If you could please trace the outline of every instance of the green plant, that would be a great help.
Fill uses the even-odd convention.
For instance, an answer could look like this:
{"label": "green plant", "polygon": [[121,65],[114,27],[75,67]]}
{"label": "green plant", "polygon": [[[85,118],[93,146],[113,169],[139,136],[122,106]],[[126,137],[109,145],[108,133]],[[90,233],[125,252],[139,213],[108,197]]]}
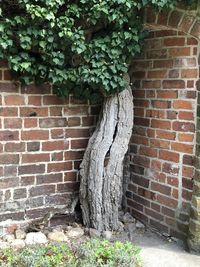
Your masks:
{"label": "green plant", "polygon": [[111,243],[105,240],[97,240],[93,239],[79,245],[75,245],[76,249],[70,249],[68,245],[64,244],[49,244],[46,246],[35,246],[27,247],[19,251],[15,252],[11,249],[8,249],[0,253],[0,266],[3,267],[136,267],[140,266],[140,259],[139,255],[140,249],[129,242],[123,243],[118,241]]}
{"label": "green plant", "polygon": [[130,60],[135,54],[140,52],[141,42],[144,36],[142,29],[140,10],[148,5],[158,8],[168,8],[176,1],[174,0],[80,0],[16,0],[12,1],[8,0],[1,1],[0,14],[0,57],[8,60],[9,66],[15,75],[19,78],[21,82],[27,84],[32,82],[39,83],[49,82],[52,83],[57,94],[64,95],[71,93],[75,94],[79,97],[84,97],[90,99],[99,99],[99,96],[104,96],[109,95],[124,89],[127,83],[123,76],[127,71]]}

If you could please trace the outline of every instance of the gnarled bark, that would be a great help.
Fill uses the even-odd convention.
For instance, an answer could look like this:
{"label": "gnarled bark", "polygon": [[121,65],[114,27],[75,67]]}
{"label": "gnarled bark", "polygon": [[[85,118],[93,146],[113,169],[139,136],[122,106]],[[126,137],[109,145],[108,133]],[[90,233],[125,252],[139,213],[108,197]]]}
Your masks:
{"label": "gnarled bark", "polygon": [[[115,95],[105,99],[101,116],[95,131],[89,141],[81,166],[80,174],[81,178],[80,193],[80,199],[84,224],[88,227],[94,228],[100,231],[107,230],[118,230],[118,210],[121,203],[122,193],[123,160],[128,148],[128,144],[131,136],[133,124],[133,100],[131,88],[129,87],[123,91]],[[109,155],[107,164],[105,164],[107,155]]]}

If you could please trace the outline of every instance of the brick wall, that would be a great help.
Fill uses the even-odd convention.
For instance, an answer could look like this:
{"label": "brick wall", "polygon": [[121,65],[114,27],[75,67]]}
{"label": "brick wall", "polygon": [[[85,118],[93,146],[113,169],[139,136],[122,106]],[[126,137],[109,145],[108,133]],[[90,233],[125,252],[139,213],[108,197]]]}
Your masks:
{"label": "brick wall", "polygon": [[17,83],[13,81],[9,71],[5,62],[1,62],[0,67],[0,177],[0,222],[10,219],[16,220],[33,219],[43,216],[50,210],[56,208],[70,208],[72,201],[76,198],[79,185],[78,181],[77,172],[85,148],[89,137],[96,121],[96,107],[87,104],[76,100],[72,96],[68,99],[63,99],[53,95],[50,86],[44,86],[38,87],[32,86],[26,87],[22,87]]}
{"label": "brick wall", "polygon": [[187,234],[190,206],[192,193],[194,170],[195,140],[196,108],[196,82],[199,76],[198,55],[198,43],[196,39],[179,31],[171,30],[156,30],[151,32],[145,43],[142,55],[134,60],[130,71],[134,84],[135,112],[135,124],[131,141],[130,150],[131,163],[130,164],[131,178],[126,195],[128,208],[134,215],[147,224],[171,235],[181,237]]}

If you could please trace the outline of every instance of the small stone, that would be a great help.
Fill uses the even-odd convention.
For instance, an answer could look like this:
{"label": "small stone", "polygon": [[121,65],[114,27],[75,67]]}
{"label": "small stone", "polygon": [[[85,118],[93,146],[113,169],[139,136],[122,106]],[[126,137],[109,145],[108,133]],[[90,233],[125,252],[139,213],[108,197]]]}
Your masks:
{"label": "small stone", "polygon": [[118,231],[119,232],[123,232],[124,230],[124,224],[123,223],[119,221],[118,226],[117,232]]}
{"label": "small stone", "polygon": [[19,239],[16,239],[11,242],[11,246],[14,250],[18,250],[24,248],[25,246],[25,242],[23,240]]}
{"label": "small stone", "polygon": [[9,246],[10,245],[6,242],[0,241],[0,250],[3,250],[8,248]]}
{"label": "small stone", "polygon": [[67,236],[71,238],[79,238],[83,236],[84,234],[84,230],[82,228],[78,227],[77,228],[73,228],[67,232]]}
{"label": "small stone", "polygon": [[67,231],[71,230],[72,228],[73,227],[68,225],[66,228]]}
{"label": "small stone", "polygon": [[127,212],[128,213],[125,213],[122,219],[123,222],[126,223],[134,223],[135,221],[135,220],[131,215],[131,214]]}
{"label": "small stone", "polygon": [[102,236],[104,238],[108,240],[111,240],[112,236],[112,232],[110,231],[103,231]]}
{"label": "small stone", "polygon": [[139,221],[137,221],[136,224],[136,228],[139,229],[145,229],[145,225]]}
{"label": "small stone", "polygon": [[14,234],[8,234],[4,236],[3,239],[5,241],[10,243],[11,242],[14,240],[15,240],[15,238]]}
{"label": "small stone", "polygon": [[8,226],[7,229],[7,233],[10,234],[14,234],[17,228],[17,224],[12,224]]}
{"label": "small stone", "polygon": [[89,230],[89,234],[91,238],[98,238],[102,235],[101,234],[98,230],[91,228]]}
{"label": "small stone", "polygon": [[52,241],[61,242],[67,242],[68,240],[67,236],[62,232],[56,231],[52,232],[48,234],[48,239]]}
{"label": "small stone", "polygon": [[21,239],[21,240],[26,238],[26,234],[25,231],[24,231],[20,229],[19,229],[15,231],[15,235],[16,239]]}
{"label": "small stone", "polygon": [[133,233],[136,229],[136,224],[134,223],[129,223],[127,226],[128,230],[130,234]]}
{"label": "small stone", "polygon": [[120,210],[119,213],[118,217],[119,215],[119,221],[122,221],[123,219],[124,213],[125,212]]}
{"label": "small stone", "polygon": [[46,237],[43,233],[39,232],[31,232],[26,235],[25,243],[29,245],[36,244],[44,244],[48,242],[47,238]]}

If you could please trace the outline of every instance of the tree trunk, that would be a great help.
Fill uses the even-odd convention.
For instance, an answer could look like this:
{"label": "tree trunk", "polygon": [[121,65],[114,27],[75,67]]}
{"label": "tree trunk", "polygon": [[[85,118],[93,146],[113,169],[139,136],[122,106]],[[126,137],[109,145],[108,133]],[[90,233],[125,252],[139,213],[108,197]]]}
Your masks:
{"label": "tree trunk", "polygon": [[133,124],[133,100],[131,88],[129,87],[119,93],[105,99],[101,116],[95,131],[89,141],[81,166],[80,174],[81,178],[80,191],[80,199],[84,224],[85,226],[94,228],[100,231],[109,230],[117,230],[119,226],[118,221],[118,210],[121,203],[122,193],[123,160],[128,148],[129,141],[131,136]]}

